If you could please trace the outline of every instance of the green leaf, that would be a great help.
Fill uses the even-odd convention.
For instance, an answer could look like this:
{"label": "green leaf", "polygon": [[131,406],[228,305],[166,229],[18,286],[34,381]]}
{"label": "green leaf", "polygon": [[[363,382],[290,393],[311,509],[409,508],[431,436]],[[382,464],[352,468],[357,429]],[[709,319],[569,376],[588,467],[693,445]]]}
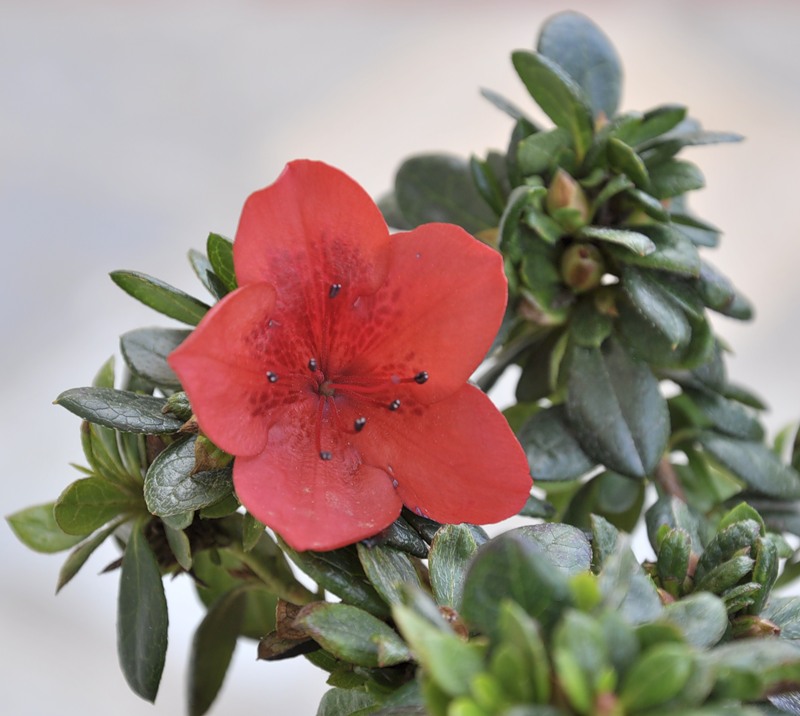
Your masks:
{"label": "green leaf", "polygon": [[608,315],[597,310],[595,301],[590,298],[584,298],[578,302],[571,314],[569,326],[570,330],[570,337],[575,343],[584,347],[599,348],[613,330],[613,319]]}
{"label": "green leaf", "polygon": [[60,552],[69,549],[82,540],[82,536],[65,533],[58,524],[54,515],[54,502],[25,508],[6,517],[10,527],[19,540],[29,548],[37,552],[49,554]]}
{"label": "green leaf", "polygon": [[800,497],[800,475],[792,468],[783,464],[777,456],[762,443],[742,440],[724,436],[707,430],[697,437],[704,450],[751,488],[769,496],[787,499],[795,499]]}
{"label": "green leaf", "polygon": [[643,477],[652,472],[665,449],[669,435],[669,418],[666,403],[659,390],[658,382],[646,364],[633,360],[616,341],[608,340],[601,349],[574,347],[568,359],[567,415],[579,441],[586,453],[616,472],[634,477]]}
{"label": "green leaf", "polygon": [[717,597],[707,592],[699,592],[685,597],[666,606],[662,615],[659,620],[676,626],[680,629],[688,643],[698,648],[705,649],[715,645],[722,639],[728,627],[728,616],[723,602]]}
{"label": "green leaf", "polygon": [[298,567],[323,588],[342,598],[344,602],[353,604],[378,616],[386,616],[390,613],[387,605],[377,592],[366,575],[357,555],[355,546],[326,552],[315,552],[311,551],[297,552],[281,540],[281,547],[285,553]]}
{"label": "green leaf", "polygon": [[498,217],[503,213],[506,202],[506,198],[502,186],[489,161],[482,160],[473,155],[470,159],[469,165],[472,177],[476,187],[484,200],[493,209]]}
{"label": "green leaf", "polygon": [[258,543],[265,531],[265,525],[248,512],[243,516],[242,531],[242,546],[245,552],[251,551]]}
{"label": "green leaf", "polygon": [[577,479],[595,466],[595,461],[587,456],[577,439],[568,421],[565,406],[555,406],[537,412],[524,424],[518,435],[520,442],[525,449],[534,480],[548,481]]}
{"label": "green leaf", "polygon": [[172,516],[199,509],[215,504],[232,492],[231,467],[203,471],[195,473],[195,436],[186,439],[174,442],[161,452],[150,465],[145,478],[144,495],[148,509],[152,514],[162,517]]}
{"label": "green leaf", "polygon": [[764,699],[767,694],[774,693],[773,687],[779,687],[780,691],[800,690],[800,649],[787,640],[762,638],[735,641],[718,647],[708,653],[708,657],[718,674],[715,690],[715,695],[719,698],[728,698],[752,701]]}
{"label": "green leaf", "polygon": [[547,556],[542,548],[520,534],[506,533],[494,538],[478,550],[466,574],[462,602],[462,615],[471,626],[478,628],[491,635],[496,633],[502,599],[510,599],[517,602],[527,613],[546,627],[554,622],[571,599],[566,575],[558,569],[555,561]]}
{"label": "green leaf", "polygon": [[578,161],[583,158],[591,142],[593,134],[593,124],[592,111],[581,87],[556,63],[541,54],[518,50],[512,53],[512,61],[517,72],[531,95],[556,126],[569,130],[573,140]]}
{"label": "green leaf", "polygon": [[628,623],[635,625],[650,622],[658,618],[663,608],[657,591],[652,581],[642,568],[625,540],[618,539],[615,550],[604,559],[602,568],[598,576],[598,582],[603,598],[603,603],[608,610],[618,611]]}
{"label": "green leaf", "polygon": [[592,553],[590,544],[583,531],[571,525],[556,523],[546,523],[535,525],[526,525],[510,530],[506,534],[519,537],[543,552],[558,570],[568,576],[572,576],[589,570],[591,565]]}
{"label": "green leaf", "polygon": [[359,559],[368,578],[376,590],[387,603],[391,605],[401,601],[407,585],[421,587],[419,576],[413,562],[407,554],[391,547],[379,545],[368,547],[362,543],[358,543],[357,548]]}
{"label": "green leaf", "polygon": [[432,591],[438,605],[448,606],[460,611],[466,569],[478,547],[486,541],[467,525],[448,525],[443,526],[437,533],[431,544],[428,564]]}
{"label": "green leaf", "polygon": [[659,542],[658,535],[660,528],[664,525],[685,531],[689,537],[693,551],[699,554],[702,550],[703,543],[700,537],[700,524],[697,516],[693,513],[685,502],[674,497],[662,496],[649,508],[646,514],[646,523],[648,535],[651,546],[657,548]]}
{"label": "green leaf", "polygon": [[663,105],[646,112],[642,118],[640,123],[628,125],[617,134],[618,138],[632,146],[639,146],[667,132],[675,127],[685,119],[687,111],[685,107],[678,105]]}
{"label": "green leaf", "polygon": [[656,198],[661,200],[681,195],[693,190],[705,187],[705,181],[701,172],[694,164],[680,160],[670,160],[650,168],[650,191]]}
{"label": "green leaf", "polygon": [[675,349],[687,343],[691,336],[691,327],[684,313],[658,285],[648,277],[647,273],[626,266],[622,274],[622,284],[624,292],[634,309],[657,330],[661,333],[669,343],[671,348]]}
{"label": "green leaf", "polygon": [[167,401],[161,398],[108,388],[95,387],[72,388],[60,394],[54,402],[90,422],[124,432],[155,434],[175,433],[183,425],[183,421],[162,412]]}
{"label": "green leaf", "polygon": [[613,246],[608,248],[612,256],[625,263],[651,269],[656,269],[673,273],[684,276],[696,277],[700,274],[701,264],[697,249],[691,241],[672,227],[664,224],[650,224],[636,227],[638,233],[645,235],[654,249],[645,255],[628,251],[622,251]]}
{"label": "green leaf", "polygon": [[719,394],[706,391],[685,388],[684,393],[690,397],[699,410],[706,416],[715,429],[732,437],[746,440],[761,441],[764,437],[764,431],[757,419],[748,413],[741,404],[727,399]]}
{"label": "green leaf", "polygon": [[692,656],[687,646],[675,643],[663,643],[655,645],[646,651],[624,676],[620,692],[620,699],[626,710],[634,712],[647,710],[667,702],[678,695],[689,680],[692,672]]}
{"label": "green leaf", "polygon": [[214,272],[213,268],[207,257],[199,251],[191,249],[188,254],[189,260],[193,270],[203,285],[215,299],[221,299],[228,291]]}
{"label": "green leaf", "polygon": [[556,128],[551,130],[538,132],[530,135],[520,141],[517,150],[517,157],[518,169],[523,176],[548,175],[558,167],[564,167],[567,171],[575,165],[575,151],[572,144],[572,139],[568,129]]}
{"label": "green leaf", "polygon": [[400,637],[392,628],[369,613],[354,606],[339,603],[315,602],[304,607],[295,619],[295,626],[300,627],[324,648],[337,658],[350,663],[370,668],[390,666],[410,660],[411,656],[407,646]]}
{"label": "green leaf", "polygon": [[233,257],[233,243],[229,240],[215,233],[210,233],[207,240],[206,248],[209,260],[216,275],[228,291],[232,291],[237,288]]}
{"label": "green leaf", "polygon": [[168,617],[166,600],[158,563],[143,533],[143,522],[132,530],[122,561],[117,616],[117,643],[119,660],[124,675],[131,689],[140,697],[151,702],[155,701],[164,665],[167,646]]}
{"label": "green leaf", "polygon": [[246,595],[245,590],[241,588],[230,592],[214,603],[208,611],[194,634],[191,647],[188,680],[189,716],[201,716],[209,710],[221,687],[235,648],[241,625]]}
{"label": "green leaf", "polygon": [[57,593],[75,576],[94,551],[122,524],[123,520],[117,520],[108,525],[106,528],[97,532],[88,539],[80,544],[68,557],[60,569],[56,590]]}
{"label": "green leaf", "polygon": [[332,688],[324,694],[317,709],[316,716],[357,716],[363,713],[369,713],[371,709],[376,703],[375,698],[370,694],[363,690],[348,688]]}
{"label": "green leaf", "polygon": [[393,616],[401,632],[413,651],[416,658],[438,687],[447,694],[455,697],[469,693],[472,681],[476,675],[483,670],[483,649],[477,643],[464,641],[449,630],[439,628],[409,607],[398,604],[393,607]]}
{"label": "green leaf", "polygon": [[121,513],[130,513],[143,510],[143,506],[141,498],[100,477],[87,477],[74,482],[65,489],[55,503],[54,516],[59,527],[67,534],[84,536],[93,532]]}
{"label": "green leaf", "polygon": [[643,189],[647,189],[650,183],[648,171],[644,163],[637,153],[628,145],[619,139],[612,137],[608,143],[608,156],[611,167],[617,172],[626,176],[637,186]]}
{"label": "green leaf", "polygon": [[617,245],[636,255],[643,257],[655,251],[657,247],[648,236],[639,231],[635,231],[595,226],[588,226],[578,230],[578,236],[582,238],[596,240],[606,243]]}
{"label": "green leaf", "polygon": [[167,362],[167,356],[187,338],[191,331],[159,328],[144,328],[131,331],[122,335],[120,339],[120,346],[123,357],[128,366],[135,374],[157,386],[171,388],[179,388],[181,383]]}
{"label": "green leaf", "polygon": [[459,158],[442,155],[422,155],[409,158],[400,167],[395,178],[395,193],[400,210],[407,221],[414,226],[430,222],[444,222],[455,223],[473,234],[497,226],[497,217],[481,196],[474,184],[467,162]]}
{"label": "green leaf", "polygon": [[617,112],[621,93],[622,73],[621,63],[613,46],[605,34],[590,20],[577,12],[562,12],[550,18],[541,29],[537,45],[538,52],[552,60],[577,82],[589,100],[594,117],[602,113],[609,119]]}
{"label": "green leaf", "polygon": [[698,287],[701,298],[707,307],[724,315],[741,320],[750,320],[753,315],[753,308],[748,299],[738,292],[729,279],[722,274],[708,262],[701,261]]}
{"label": "green leaf", "polygon": [[197,325],[210,307],[201,301],[157,279],[142,273],[130,271],[115,271],[110,274],[113,281],[130,295],[151,308],[163,314],[189,325]]}

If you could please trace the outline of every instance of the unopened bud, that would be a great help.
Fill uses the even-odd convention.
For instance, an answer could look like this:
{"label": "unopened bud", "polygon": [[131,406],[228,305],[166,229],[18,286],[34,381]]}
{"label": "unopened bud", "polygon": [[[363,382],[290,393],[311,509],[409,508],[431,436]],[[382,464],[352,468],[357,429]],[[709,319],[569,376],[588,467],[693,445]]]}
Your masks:
{"label": "unopened bud", "polygon": [[745,615],[737,618],[731,622],[732,633],[734,638],[760,638],[768,636],[779,636],[781,631],[780,627],[773,622],[763,617],[755,615]]}
{"label": "unopened bud", "polygon": [[548,189],[546,200],[546,206],[551,216],[569,231],[573,231],[587,224],[590,217],[589,203],[581,186],[572,176],[560,167],[555,174]]}
{"label": "unopened bud", "polygon": [[567,248],[561,258],[561,275],[564,283],[576,293],[582,293],[598,287],[605,272],[605,265],[602,254],[593,244],[585,243],[575,243]]}

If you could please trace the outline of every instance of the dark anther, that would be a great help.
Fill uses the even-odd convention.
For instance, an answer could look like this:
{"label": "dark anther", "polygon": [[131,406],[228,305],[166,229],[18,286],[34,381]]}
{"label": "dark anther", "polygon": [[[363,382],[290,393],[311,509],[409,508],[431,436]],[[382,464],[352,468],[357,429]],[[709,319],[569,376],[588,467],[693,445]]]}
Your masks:
{"label": "dark anther", "polygon": [[354,427],[356,432],[360,432],[364,428],[366,424],[366,417],[360,417],[354,421]]}
{"label": "dark anther", "polygon": [[329,298],[335,298],[341,290],[342,284],[336,283],[330,286],[329,293]]}
{"label": "dark anther", "polygon": [[417,384],[423,384],[428,380],[429,376],[426,371],[422,371],[414,376],[414,379]]}
{"label": "dark anther", "polygon": [[274,373],[272,371],[268,371],[266,374],[267,378],[268,378],[269,382],[274,383],[278,381],[278,376]]}
{"label": "dark anther", "polygon": [[322,451],[318,454],[322,460],[328,461],[332,459],[332,453],[328,451]]}
{"label": "dark anther", "polygon": [[396,399],[390,403],[388,407],[389,407],[389,410],[395,411],[399,409],[402,402],[398,399]]}
{"label": "dark anther", "polygon": [[317,370],[317,363],[316,359],[312,358],[308,361],[308,367],[309,371],[314,372]]}

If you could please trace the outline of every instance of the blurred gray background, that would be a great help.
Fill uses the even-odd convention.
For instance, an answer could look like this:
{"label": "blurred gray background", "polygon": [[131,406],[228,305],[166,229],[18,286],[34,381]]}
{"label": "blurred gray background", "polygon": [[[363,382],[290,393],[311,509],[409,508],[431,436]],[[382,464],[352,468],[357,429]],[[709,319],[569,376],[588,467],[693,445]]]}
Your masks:
{"label": "blurred gray background", "polygon": [[[800,53],[796,52],[800,2],[665,2],[421,2],[276,2],[0,0],[0,230],[2,237],[0,308],[3,335],[2,514],[54,499],[77,474],[67,464],[81,461],[77,418],[49,404],[62,389],[87,384],[126,329],[169,323],[120,292],[106,275],[119,267],[145,271],[193,292],[196,284],[184,256],[191,247],[202,248],[209,230],[232,236],[244,197],[275,179],[286,161],[299,157],[320,158],[345,170],[376,196],[390,187],[395,168],[408,153],[443,149],[464,155],[506,145],[511,121],[478,96],[480,85],[500,91],[525,108],[533,107],[509,63],[510,50],[532,46],[539,24],[550,14],[569,7],[589,13],[613,39],[627,68],[623,108],[644,110],[662,102],[684,102],[708,129],[739,131],[747,142],[689,151],[707,175],[708,189],[698,193],[692,208],[727,232],[712,259],[756,302],[756,324],[716,323],[735,351],[731,376],[755,387],[773,407],[767,421],[772,431],[800,416],[797,372],[800,241],[798,235],[800,144]],[[62,716],[181,714],[189,638],[201,615],[187,579],[167,584],[171,623],[168,662],[155,707],[130,694],[117,667],[114,630],[117,575],[95,576],[116,555],[112,548],[99,552],[57,598],[53,593],[62,556],[47,557],[26,551],[3,523],[0,527],[3,573],[0,595],[0,683],[4,712],[16,716],[58,713]],[[213,714],[255,712],[277,716],[314,714],[325,685],[323,675],[301,660],[276,664],[256,663],[254,645],[242,643]]]}

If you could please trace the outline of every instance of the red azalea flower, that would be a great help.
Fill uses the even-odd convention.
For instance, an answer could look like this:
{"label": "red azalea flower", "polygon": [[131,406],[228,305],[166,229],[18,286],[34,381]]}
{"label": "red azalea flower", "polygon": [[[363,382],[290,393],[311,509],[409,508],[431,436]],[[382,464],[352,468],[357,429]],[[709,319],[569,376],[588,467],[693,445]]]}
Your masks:
{"label": "red azalea flower", "polygon": [[375,534],[396,520],[402,505],[441,522],[493,523],[517,513],[529,494],[531,480],[525,455],[502,415],[482,392],[466,382],[488,349],[500,325],[507,297],[502,257],[457,226],[433,223],[391,236],[379,210],[364,190],[340,171],[319,162],[298,161],[288,164],[278,181],[247,199],[234,243],[234,262],[239,288],[220,301],[169,359],[187,392],[202,431],[222,449],[234,455],[233,485],[242,504],[257,518],[277,531],[294,549],[330,550]]}

